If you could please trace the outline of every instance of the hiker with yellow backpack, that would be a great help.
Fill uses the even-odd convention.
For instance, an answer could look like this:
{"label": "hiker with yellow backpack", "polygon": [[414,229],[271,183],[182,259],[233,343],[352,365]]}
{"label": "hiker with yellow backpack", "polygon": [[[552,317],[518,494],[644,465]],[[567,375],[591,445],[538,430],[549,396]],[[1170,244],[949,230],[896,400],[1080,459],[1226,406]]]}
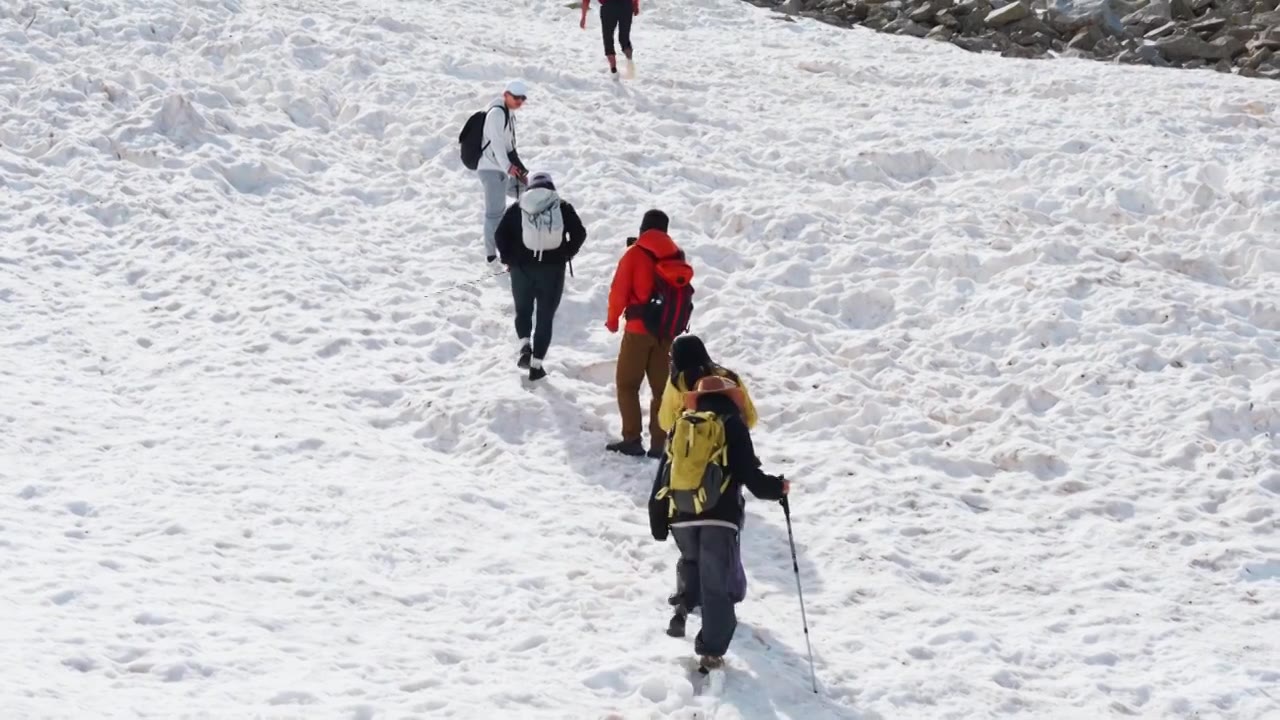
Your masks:
{"label": "hiker with yellow backpack", "polygon": [[695,639],[695,650],[704,669],[720,668],[737,625],[734,604],[745,596],[745,581],[740,562],[739,539],[745,503],[741,490],[745,485],[755,497],[765,500],[783,500],[791,487],[783,476],[771,476],[760,470],[746,421],[747,397],[739,385],[726,377],[710,374],[698,380],[691,391],[683,393],[683,405],[673,424],[666,448],[666,457],[655,480],[649,502],[650,528],[655,539],[664,541],[670,532],[680,551],[680,600],[668,629],[669,636],[684,637],[687,614],[696,607],[702,607],[702,627]]}

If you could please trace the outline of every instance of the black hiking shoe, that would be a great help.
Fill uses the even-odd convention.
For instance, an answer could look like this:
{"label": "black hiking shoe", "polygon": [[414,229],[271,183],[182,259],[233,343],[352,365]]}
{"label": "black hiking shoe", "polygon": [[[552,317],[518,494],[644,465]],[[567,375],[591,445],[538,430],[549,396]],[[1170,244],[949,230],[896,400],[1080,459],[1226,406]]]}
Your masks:
{"label": "black hiking shoe", "polygon": [[634,440],[622,440],[606,445],[607,450],[629,456],[636,457],[640,457],[646,454],[645,450],[639,439]]}
{"label": "black hiking shoe", "polygon": [[531,367],[529,371],[529,381],[537,381],[546,377],[547,373],[543,367],[539,366],[537,367]]}
{"label": "black hiking shoe", "polygon": [[521,369],[529,369],[531,364],[532,352],[531,347],[526,345],[520,350],[517,366]]}
{"label": "black hiking shoe", "polygon": [[654,446],[650,447],[646,454],[650,458],[655,459],[659,459],[663,457],[665,453],[663,446]]}
{"label": "black hiking shoe", "polygon": [[724,666],[724,660],[723,656],[712,656],[704,655],[700,657],[700,670],[704,672],[721,668]]}
{"label": "black hiking shoe", "polygon": [[681,638],[685,637],[686,631],[686,624],[687,614],[682,607],[678,606],[670,621],[666,632],[670,637],[677,638]]}
{"label": "black hiking shoe", "polygon": [[494,255],[488,255],[486,258],[487,263],[492,264],[494,263],[498,256]]}

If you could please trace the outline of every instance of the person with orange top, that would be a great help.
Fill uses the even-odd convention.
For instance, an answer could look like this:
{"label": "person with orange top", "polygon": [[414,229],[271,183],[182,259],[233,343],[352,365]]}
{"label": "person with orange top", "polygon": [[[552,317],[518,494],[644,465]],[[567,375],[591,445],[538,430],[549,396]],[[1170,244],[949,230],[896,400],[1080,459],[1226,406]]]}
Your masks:
{"label": "person with orange top", "polygon": [[[668,383],[670,351],[674,338],[687,331],[692,310],[693,272],[682,251],[668,235],[669,217],[657,209],[645,213],[637,240],[629,245],[618,264],[609,293],[606,329],[616,333],[624,316],[626,320],[616,370],[616,391],[622,422],[622,439],[605,446],[608,450],[628,455],[661,458],[667,435],[660,422],[659,416],[664,387]],[[649,432],[650,444],[647,453],[642,443],[642,421],[640,387],[647,378],[651,393]]]}

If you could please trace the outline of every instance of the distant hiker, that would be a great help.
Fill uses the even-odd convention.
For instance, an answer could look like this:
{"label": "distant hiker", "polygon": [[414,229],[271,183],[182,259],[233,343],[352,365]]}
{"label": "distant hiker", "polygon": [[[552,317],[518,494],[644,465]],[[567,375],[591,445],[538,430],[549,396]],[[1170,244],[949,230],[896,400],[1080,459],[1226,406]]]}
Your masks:
{"label": "distant hiker", "polygon": [[[612,74],[617,74],[617,67],[614,37],[616,30],[618,42],[627,60],[628,65],[627,72],[628,76],[634,76],[633,48],[630,39],[632,17],[640,14],[640,0],[600,0],[600,16],[605,54]],[[580,27],[585,30],[591,0],[582,0],[582,12]]]}
{"label": "distant hiker", "polygon": [[634,456],[646,455],[646,451],[641,441],[642,425],[640,386],[647,377],[651,393],[648,456],[661,457],[667,436],[659,422],[660,400],[668,380],[670,349],[673,339],[687,330],[692,307],[692,270],[681,251],[667,234],[670,219],[660,210],[650,210],[644,215],[638,239],[626,249],[618,265],[609,294],[606,327],[611,332],[618,332],[620,320],[625,313],[626,323],[616,368],[616,391],[622,422],[622,440],[606,445],[608,450]]}
{"label": "distant hiker", "polygon": [[665,540],[669,530],[680,550],[681,596],[667,630],[670,636],[684,637],[687,615],[696,607],[702,607],[702,627],[695,640],[695,649],[705,669],[720,667],[736,628],[735,603],[745,598],[745,578],[740,565],[740,539],[745,501],[740,490],[745,485],[757,499],[780,500],[791,488],[783,476],[772,476],[761,472],[744,416],[746,405],[743,391],[728,378],[712,375],[700,379],[692,391],[684,395],[684,406],[673,429],[665,468],[655,479],[649,502],[650,529],[654,539]]}
{"label": "distant hiker", "polygon": [[526,182],[527,169],[518,156],[514,112],[523,106],[527,98],[527,88],[524,82],[516,79],[507,85],[502,97],[493,101],[485,111],[475,113],[468,120],[459,136],[462,160],[465,166],[476,171],[484,190],[484,238],[487,262],[493,263],[497,258],[494,233],[505,211],[507,195],[518,195],[518,188]]}
{"label": "distant hiker", "polygon": [[[538,172],[530,176],[528,187],[520,201],[511,205],[504,214],[495,234],[496,246],[502,263],[510,268],[512,293],[515,309],[515,327],[520,346],[518,367],[529,370],[529,380],[538,380],[546,376],[543,364],[551,341],[553,320],[564,290],[566,264],[571,262],[583,245],[587,232],[573,206],[559,197],[550,173]],[[536,329],[533,324],[536,304]]]}

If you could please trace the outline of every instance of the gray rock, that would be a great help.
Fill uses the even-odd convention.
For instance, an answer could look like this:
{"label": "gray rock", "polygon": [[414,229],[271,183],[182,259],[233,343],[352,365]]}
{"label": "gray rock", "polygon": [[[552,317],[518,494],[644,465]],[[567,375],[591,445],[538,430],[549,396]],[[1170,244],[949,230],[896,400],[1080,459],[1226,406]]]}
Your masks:
{"label": "gray rock", "polygon": [[929,39],[941,41],[950,41],[954,36],[954,31],[950,28],[943,25],[938,25],[931,29],[926,36]]}
{"label": "gray rock", "polygon": [[1069,48],[1088,52],[1094,50],[1095,46],[1104,38],[1102,31],[1095,25],[1090,25],[1087,27],[1080,29],[1068,44]]}
{"label": "gray rock", "polygon": [[800,0],[786,0],[780,8],[782,12],[793,15],[798,13],[805,9]]}
{"label": "gray rock", "polygon": [[1137,62],[1158,67],[1169,67],[1170,63],[1161,55],[1160,51],[1150,44],[1145,44],[1139,46],[1130,52],[1134,53]]}
{"label": "gray rock", "polygon": [[1067,25],[1058,29],[1064,34],[1072,34],[1081,27],[1087,24],[1098,24],[1107,34],[1118,35],[1124,34],[1124,26],[1120,19],[1137,8],[1122,0],[1045,0],[1055,25]]}
{"label": "gray rock", "polygon": [[987,26],[985,22],[985,16],[975,13],[963,16],[960,20],[960,24],[961,33],[969,36],[981,34],[987,30]]}
{"label": "gray rock", "polygon": [[1252,70],[1256,69],[1274,57],[1274,51],[1267,48],[1263,48],[1252,51],[1242,62],[1241,66]]}
{"label": "gray rock", "polygon": [[928,34],[929,28],[905,18],[900,18],[888,24],[883,31],[896,34],[907,35],[912,37],[923,38]]}
{"label": "gray rock", "polygon": [[1144,37],[1152,40],[1161,38],[1171,34],[1179,27],[1179,23],[1171,21],[1146,33]]}
{"label": "gray rock", "polygon": [[1101,59],[1109,59],[1115,56],[1123,49],[1118,41],[1113,37],[1104,35],[1102,39],[1098,41],[1094,47],[1093,52]]}
{"label": "gray rock", "polygon": [[859,22],[866,19],[870,13],[870,6],[866,0],[854,0],[846,4],[844,14],[846,18]]}
{"label": "gray rock", "polygon": [[1192,34],[1181,34],[1157,40],[1154,45],[1166,59],[1173,61],[1216,60],[1220,58],[1222,50]]}
{"label": "gray rock", "polygon": [[1275,51],[1280,51],[1280,28],[1273,28],[1266,31],[1249,43],[1249,50],[1268,49]]}
{"label": "gray rock", "polygon": [[1246,48],[1245,43],[1233,37],[1228,36],[1215,39],[1209,44],[1213,47],[1218,49],[1218,57],[1229,60],[1245,52]]}
{"label": "gray rock", "polygon": [[1152,2],[1140,9],[1123,17],[1122,22],[1126,27],[1137,25],[1143,27],[1143,32],[1157,26],[1168,22],[1172,19],[1171,6],[1166,0],[1154,0]]}
{"label": "gray rock", "polygon": [[943,11],[936,16],[935,20],[940,26],[944,26],[953,30],[960,26],[960,21],[948,11]]}
{"label": "gray rock", "polygon": [[964,0],[957,4],[953,10],[954,14],[960,17],[975,14],[984,17],[992,11],[992,3],[988,0]]}
{"label": "gray rock", "polygon": [[909,13],[908,17],[912,22],[923,23],[933,21],[940,8],[930,1],[921,5]]}
{"label": "gray rock", "polygon": [[996,45],[992,40],[982,37],[957,37],[953,42],[958,46],[971,52],[987,52],[994,51],[998,49]]}
{"label": "gray rock", "polygon": [[1019,45],[1012,45],[1001,51],[1002,56],[1007,57],[1022,58],[1027,59],[1034,58],[1041,54],[1032,48]]}
{"label": "gray rock", "polygon": [[1211,35],[1217,32],[1226,26],[1227,22],[1225,18],[1219,17],[1212,17],[1197,22],[1190,25],[1189,29],[1194,32],[1204,35]]}
{"label": "gray rock", "polygon": [[1021,1],[1023,0],[1019,0],[1000,9],[994,10],[987,15],[985,19],[987,25],[998,28],[1025,18],[1030,15],[1030,8]]}
{"label": "gray rock", "polygon": [[1171,0],[1170,5],[1171,14],[1173,18],[1186,21],[1193,20],[1195,15],[1189,0]]}

